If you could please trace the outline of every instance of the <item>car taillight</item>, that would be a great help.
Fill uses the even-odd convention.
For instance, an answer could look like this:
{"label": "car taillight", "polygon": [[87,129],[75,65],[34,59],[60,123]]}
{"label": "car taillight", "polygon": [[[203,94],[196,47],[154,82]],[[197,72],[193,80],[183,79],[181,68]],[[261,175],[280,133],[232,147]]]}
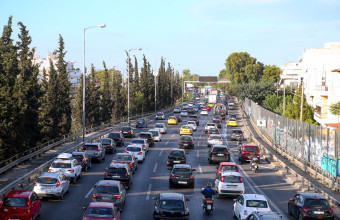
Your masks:
{"label": "car taillight", "polygon": [[144,145],[141,147],[145,148],[147,146]]}
{"label": "car taillight", "polygon": [[243,134],[240,135],[243,136]]}
{"label": "car taillight", "polygon": [[95,150],[100,151],[100,148],[99,147]]}
{"label": "car taillight", "polygon": [[224,182],[224,177],[223,175],[220,182]]}
{"label": "car taillight", "polygon": [[66,171],[73,173],[74,171],[74,169],[71,169]]}
{"label": "car taillight", "polygon": [[179,143],[182,143],[181,139],[180,141],[179,139]]}
{"label": "car taillight", "polygon": [[171,177],[175,178],[174,177],[176,176],[172,174],[171,173]]}
{"label": "car taillight", "polygon": [[110,174],[107,172],[105,172],[105,175],[108,176]]}
{"label": "car taillight", "polygon": [[138,138],[141,139],[141,137]]}
{"label": "car taillight", "polygon": [[208,139],[210,141],[213,139]]}
{"label": "car taillight", "polygon": [[122,198],[121,197],[121,195],[112,195],[118,199]]}
{"label": "car taillight", "polygon": [[86,150],[86,148],[82,147],[81,150]]}
{"label": "car taillight", "polygon": [[35,180],[34,185],[35,186],[37,186],[37,182]]}
{"label": "car taillight", "polygon": [[244,178],[240,177],[240,183],[243,183],[243,179]]}
{"label": "car taillight", "polygon": [[129,176],[129,173],[126,173],[125,176]]}
{"label": "car taillight", "polygon": [[147,139],[151,140],[154,138],[150,137]]}
{"label": "car taillight", "polygon": [[124,151],[124,153],[128,153],[130,152]]}
{"label": "car taillight", "polygon": [[133,165],[133,163],[129,163],[129,166],[132,167]]}
{"label": "car taillight", "polygon": [[61,183],[60,185],[60,181],[58,181],[56,185],[56,187],[60,187]]}
{"label": "car taillight", "polygon": [[247,210],[244,210],[244,215],[247,216]]}
{"label": "car taillight", "polygon": [[108,148],[112,148],[112,146],[110,145],[107,146]]}
{"label": "car taillight", "polygon": [[100,197],[102,195],[100,194],[93,194],[93,198]]}
{"label": "car taillight", "polygon": [[229,152],[225,152],[225,154],[231,154]]}
{"label": "car taillight", "polygon": [[193,179],[194,177],[194,175],[192,175],[191,174],[190,179]]}
{"label": "car taillight", "polygon": [[132,132],[131,131],[127,132],[131,134]]}
{"label": "car taillight", "polygon": [[82,162],[85,162],[85,158],[84,159],[83,157]]}
{"label": "car taillight", "polygon": [[190,141],[190,144],[193,144],[193,141]]}
{"label": "car taillight", "polygon": [[233,135],[234,135],[234,133],[230,134]]}
{"label": "car taillight", "polygon": [[333,208],[330,208],[329,213],[332,214],[333,212]]}
{"label": "car taillight", "polygon": [[139,152],[138,155],[142,155],[142,152]]}
{"label": "car taillight", "polygon": [[122,133],[122,131],[119,132]]}
{"label": "car taillight", "polygon": [[302,210],[306,213],[308,213],[309,210],[305,207],[302,207]]}
{"label": "car taillight", "polygon": [[53,169],[48,169],[48,172],[53,172]]}

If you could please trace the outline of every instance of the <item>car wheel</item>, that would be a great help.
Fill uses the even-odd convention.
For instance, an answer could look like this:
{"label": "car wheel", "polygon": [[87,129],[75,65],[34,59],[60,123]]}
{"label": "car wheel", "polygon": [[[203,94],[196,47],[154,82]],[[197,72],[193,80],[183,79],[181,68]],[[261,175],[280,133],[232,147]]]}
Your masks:
{"label": "car wheel", "polygon": [[63,200],[64,198],[64,192],[62,192],[59,198],[59,200]]}
{"label": "car wheel", "polygon": [[235,212],[233,209],[233,219],[237,219],[237,215],[236,217]]}
{"label": "car wheel", "polygon": [[217,192],[217,198],[220,199],[223,197],[221,195],[218,191],[218,189]]}
{"label": "car wheel", "polygon": [[89,166],[90,169],[92,167],[92,163],[90,159]]}
{"label": "car wheel", "polygon": [[209,165],[210,164],[212,164],[212,162],[210,158],[208,158]]}
{"label": "car wheel", "polygon": [[82,174],[81,171],[78,177],[80,180],[82,178]]}
{"label": "car wheel", "polygon": [[169,188],[173,188],[173,186],[174,186],[172,182],[169,181]]}
{"label": "car wheel", "polygon": [[84,172],[87,172],[88,168],[87,164],[84,169]]}
{"label": "car wheel", "polygon": [[98,160],[100,164],[101,162],[102,164],[102,158],[101,158]]}
{"label": "car wheel", "polygon": [[302,214],[300,212],[299,215],[298,219],[300,220],[304,220],[304,218]]}
{"label": "car wheel", "polygon": [[288,205],[288,214],[291,215],[292,215],[291,206]]}
{"label": "car wheel", "polygon": [[76,184],[77,180],[77,179],[76,175],[73,179],[73,183]]}
{"label": "car wheel", "polygon": [[190,187],[193,188],[195,188],[195,183],[192,183]]}

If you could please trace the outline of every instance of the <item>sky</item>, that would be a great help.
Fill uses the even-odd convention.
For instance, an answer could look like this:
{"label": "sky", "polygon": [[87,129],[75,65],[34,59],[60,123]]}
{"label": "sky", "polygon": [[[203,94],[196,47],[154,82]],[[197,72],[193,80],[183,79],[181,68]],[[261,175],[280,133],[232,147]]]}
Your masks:
{"label": "sky", "polygon": [[218,76],[220,70],[225,69],[225,61],[232,52],[246,52],[263,64],[281,66],[286,62],[295,62],[299,61],[305,48],[322,48],[325,42],[339,42],[340,32],[340,0],[163,0],[99,0],[95,1],[81,0],[60,0],[56,1],[36,0],[0,0],[0,32],[2,33],[10,15],[13,16],[13,33],[12,38],[16,40],[19,29],[17,24],[20,20],[27,28],[32,38],[32,46],[36,48],[37,55],[44,57],[58,48],[59,33],[65,41],[66,61],[75,61],[81,69],[83,65],[83,58],[84,28],[106,23],[106,28],[94,28],[86,30],[86,66],[90,67],[92,62],[96,69],[103,69],[103,60],[108,68],[114,67],[126,73],[126,50],[142,47],[142,51],[132,50],[130,56],[136,56],[140,68],[144,54],[154,69],[158,69],[162,56],[177,71],[181,73],[183,69],[190,69],[191,73],[198,74],[202,76]]}

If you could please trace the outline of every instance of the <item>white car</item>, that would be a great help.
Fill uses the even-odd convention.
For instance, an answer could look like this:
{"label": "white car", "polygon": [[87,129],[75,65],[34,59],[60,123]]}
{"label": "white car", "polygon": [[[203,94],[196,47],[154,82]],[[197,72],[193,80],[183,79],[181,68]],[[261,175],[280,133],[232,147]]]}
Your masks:
{"label": "white car", "polygon": [[130,153],[134,154],[134,156],[139,160],[137,161],[143,163],[145,159],[145,150],[143,148],[142,144],[131,144],[127,146],[125,150],[125,153]]}
{"label": "white car", "polygon": [[207,116],[208,115],[208,111],[204,109],[202,109],[200,114],[202,115],[206,115]]}
{"label": "white car", "polygon": [[255,211],[271,211],[269,204],[267,200],[263,195],[259,194],[242,194],[236,199],[234,199],[235,204],[234,202],[233,214],[237,219],[242,220],[246,219],[248,215],[252,214]]}
{"label": "white car", "polygon": [[218,198],[220,198],[223,196],[235,196],[240,195],[244,193],[245,189],[241,174],[238,172],[220,172],[216,178],[215,182],[215,186]]}
{"label": "white car", "polygon": [[196,131],[197,130],[197,126],[195,121],[188,121],[187,124],[188,125],[192,127],[193,131]]}
{"label": "white car", "polygon": [[73,183],[76,183],[77,179],[80,178],[81,178],[81,173],[82,167],[80,163],[75,159],[65,160],[55,159],[57,160],[54,160],[48,170],[48,172],[59,172],[64,174],[68,179],[72,179]]}
{"label": "white car", "polygon": [[146,139],[138,138],[133,138],[130,143],[131,144],[141,144],[144,149],[144,150],[147,154],[149,150],[149,145],[147,140]]}
{"label": "white car", "polygon": [[221,135],[219,134],[211,134],[208,138],[207,142],[208,147],[211,147],[213,145],[223,145],[223,139]]}
{"label": "white car", "polygon": [[155,117],[156,120],[164,120],[165,118],[165,116],[163,112],[158,112]]}
{"label": "white car", "polygon": [[34,185],[33,191],[40,197],[56,197],[62,200],[65,193],[68,192],[69,188],[70,182],[66,177],[64,174],[57,172],[44,172],[39,175],[39,176],[35,182]]}
{"label": "white car", "polygon": [[217,128],[216,124],[214,123],[207,123],[205,127],[205,133],[208,133],[209,129],[212,128]]}
{"label": "white car", "polygon": [[165,123],[156,123],[154,129],[161,131],[160,132],[160,133],[165,134],[167,133],[167,129]]}
{"label": "white car", "polygon": [[181,112],[181,108],[179,107],[175,107],[173,111],[173,113],[180,113]]}
{"label": "white car", "polygon": [[188,115],[188,114],[187,110],[182,110],[180,114],[182,117],[187,117]]}
{"label": "white car", "polygon": [[159,142],[161,142],[162,136],[162,135],[159,129],[150,129],[149,132],[151,132],[153,135],[153,140]]}

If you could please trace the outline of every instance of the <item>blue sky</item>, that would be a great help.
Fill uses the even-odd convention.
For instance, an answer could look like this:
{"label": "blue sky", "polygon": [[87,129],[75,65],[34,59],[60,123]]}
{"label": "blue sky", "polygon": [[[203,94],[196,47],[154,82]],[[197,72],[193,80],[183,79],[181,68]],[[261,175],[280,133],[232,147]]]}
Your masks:
{"label": "blue sky", "polygon": [[125,58],[125,50],[141,47],[143,51],[132,51],[131,54],[137,56],[140,67],[142,63],[142,54],[145,54],[152,66],[159,65],[162,55],[178,72],[189,68],[192,72],[203,76],[208,75],[217,76],[220,70],[224,68],[225,59],[233,52],[247,52],[266,65],[275,65],[279,66],[288,61],[299,61],[305,48],[321,48],[325,42],[333,42],[340,41],[340,0],[166,0],[115,0],[99,1],[75,0],[71,1],[21,0],[0,0],[0,24],[1,32],[10,15],[13,15],[14,31],[13,38],[17,40],[18,27],[16,22],[21,21],[26,25],[33,39],[32,46],[36,47],[37,54],[43,57],[57,48],[59,33],[63,36],[67,52],[66,59],[78,62],[79,67],[82,67],[83,55],[83,28],[105,23],[106,29],[97,28],[86,31],[86,65],[93,63],[98,70],[102,68],[103,59],[109,68],[115,65],[118,70],[126,69]]}

